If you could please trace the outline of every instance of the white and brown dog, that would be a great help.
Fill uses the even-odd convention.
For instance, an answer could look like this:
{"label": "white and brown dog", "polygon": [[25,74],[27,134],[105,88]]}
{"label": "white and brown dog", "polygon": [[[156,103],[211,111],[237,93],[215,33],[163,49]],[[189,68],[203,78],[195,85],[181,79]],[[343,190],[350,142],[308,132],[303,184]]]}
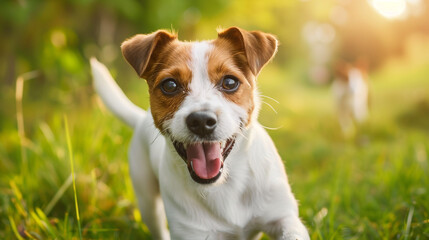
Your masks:
{"label": "white and brown dog", "polygon": [[298,207],[289,185],[283,164],[270,137],[257,121],[257,117],[260,101],[255,81],[261,69],[277,52],[277,40],[272,35],[257,31],[249,32],[236,27],[219,32],[216,40],[199,42],[181,42],[173,34],[162,30],[146,35],[137,35],[124,42],[121,47],[124,57],[141,78],[146,79],[150,95],[150,111],[146,112],[129,101],[113,80],[106,67],[93,58],[91,62],[95,89],[109,109],[117,116],[134,129],[134,134],[129,152],[129,167],[142,218],[155,239],[250,239],[258,238],[264,232],[275,239],[309,239],[308,232],[298,216]]}
{"label": "white and brown dog", "polygon": [[354,63],[350,63],[342,61],[338,62],[335,67],[335,78],[332,84],[332,89],[335,103],[337,110],[338,118],[341,129],[344,135],[348,137],[354,135],[356,131],[356,125],[362,124],[368,117],[369,112],[368,110],[369,90],[369,86],[367,72],[367,65],[364,60],[359,60]]}

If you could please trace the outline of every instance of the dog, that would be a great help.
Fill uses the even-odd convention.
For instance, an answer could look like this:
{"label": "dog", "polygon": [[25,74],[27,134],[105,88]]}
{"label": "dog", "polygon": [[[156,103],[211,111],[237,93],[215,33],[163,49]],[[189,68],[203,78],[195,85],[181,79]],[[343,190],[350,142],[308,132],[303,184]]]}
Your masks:
{"label": "dog", "polygon": [[351,136],[355,134],[356,126],[362,124],[367,120],[369,113],[369,87],[367,69],[365,62],[361,60],[354,63],[350,63],[343,61],[338,62],[335,67],[335,78],[332,84],[332,89],[335,103],[337,110],[339,123],[342,131],[345,136]]}
{"label": "dog", "polygon": [[269,135],[257,121],[260,100],[256,85],[256,78],[266,63],[270,61],[277,51],[277,39],[272,35],[258,31],[247,31],[237,27],[232,27],[225,30],[219,30],[217,39],[198,42],[181,42],[175,34],[162,30],[149,34],[139,34],[123,42],[121,49],[124,57],[141,78],[145,79],[148,85],[150,98],[150,110],[146,112],[132,103],[119,88],[104,65],[92,57],[91,64],[95,90],[108,108],[134,130],[129,151],[129,168],[142,219],[155,239],[181,239],[185,240],[218,239],[258,239],[263,232],[275,239],[310,239],[307,230],[298,216],[298,205],[289,185],[283,163]]}

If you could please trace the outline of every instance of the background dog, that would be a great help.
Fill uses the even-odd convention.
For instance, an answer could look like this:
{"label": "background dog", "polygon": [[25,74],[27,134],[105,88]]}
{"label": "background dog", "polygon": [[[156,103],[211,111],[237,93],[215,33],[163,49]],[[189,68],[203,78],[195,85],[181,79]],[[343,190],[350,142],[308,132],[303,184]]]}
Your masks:
{"label": "background dog", "polygon": [[335,78],[332,84],[332,89],[335,103],[338,115],[339,124],[344,135],[351,136],[356,132],[356,125],[362,124],[368,117],[369,112],[368,110],[369,88],[368,78],[366,70],[365,64],[357,62],[353,64],[341,61],[337,63],[335,70]]}

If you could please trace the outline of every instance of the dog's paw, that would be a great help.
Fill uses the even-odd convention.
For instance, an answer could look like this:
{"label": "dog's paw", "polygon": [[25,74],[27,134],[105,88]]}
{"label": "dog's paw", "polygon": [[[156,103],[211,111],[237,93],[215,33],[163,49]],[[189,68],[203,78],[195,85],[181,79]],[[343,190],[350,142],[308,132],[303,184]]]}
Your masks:
{"label": "dog's paw", "polygon": [[278,239],[281,240],[310,240],[310,236],[309,238],[308,234],[289,233],[285,233]]}

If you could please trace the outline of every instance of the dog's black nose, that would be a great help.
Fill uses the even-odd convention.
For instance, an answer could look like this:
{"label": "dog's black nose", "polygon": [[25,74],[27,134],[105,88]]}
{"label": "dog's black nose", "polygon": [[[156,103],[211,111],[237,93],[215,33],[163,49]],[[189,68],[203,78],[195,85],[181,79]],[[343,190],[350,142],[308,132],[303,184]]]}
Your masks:
{"label": "dog's black nose", "polygon": [[189,115],[186,119],[186,123],[189,130],[201,137],[207,136],[213,132],[217,125],[217,118],[215,114],[215,113],[207,111],[197,111],[199,112],[194,112]]}

